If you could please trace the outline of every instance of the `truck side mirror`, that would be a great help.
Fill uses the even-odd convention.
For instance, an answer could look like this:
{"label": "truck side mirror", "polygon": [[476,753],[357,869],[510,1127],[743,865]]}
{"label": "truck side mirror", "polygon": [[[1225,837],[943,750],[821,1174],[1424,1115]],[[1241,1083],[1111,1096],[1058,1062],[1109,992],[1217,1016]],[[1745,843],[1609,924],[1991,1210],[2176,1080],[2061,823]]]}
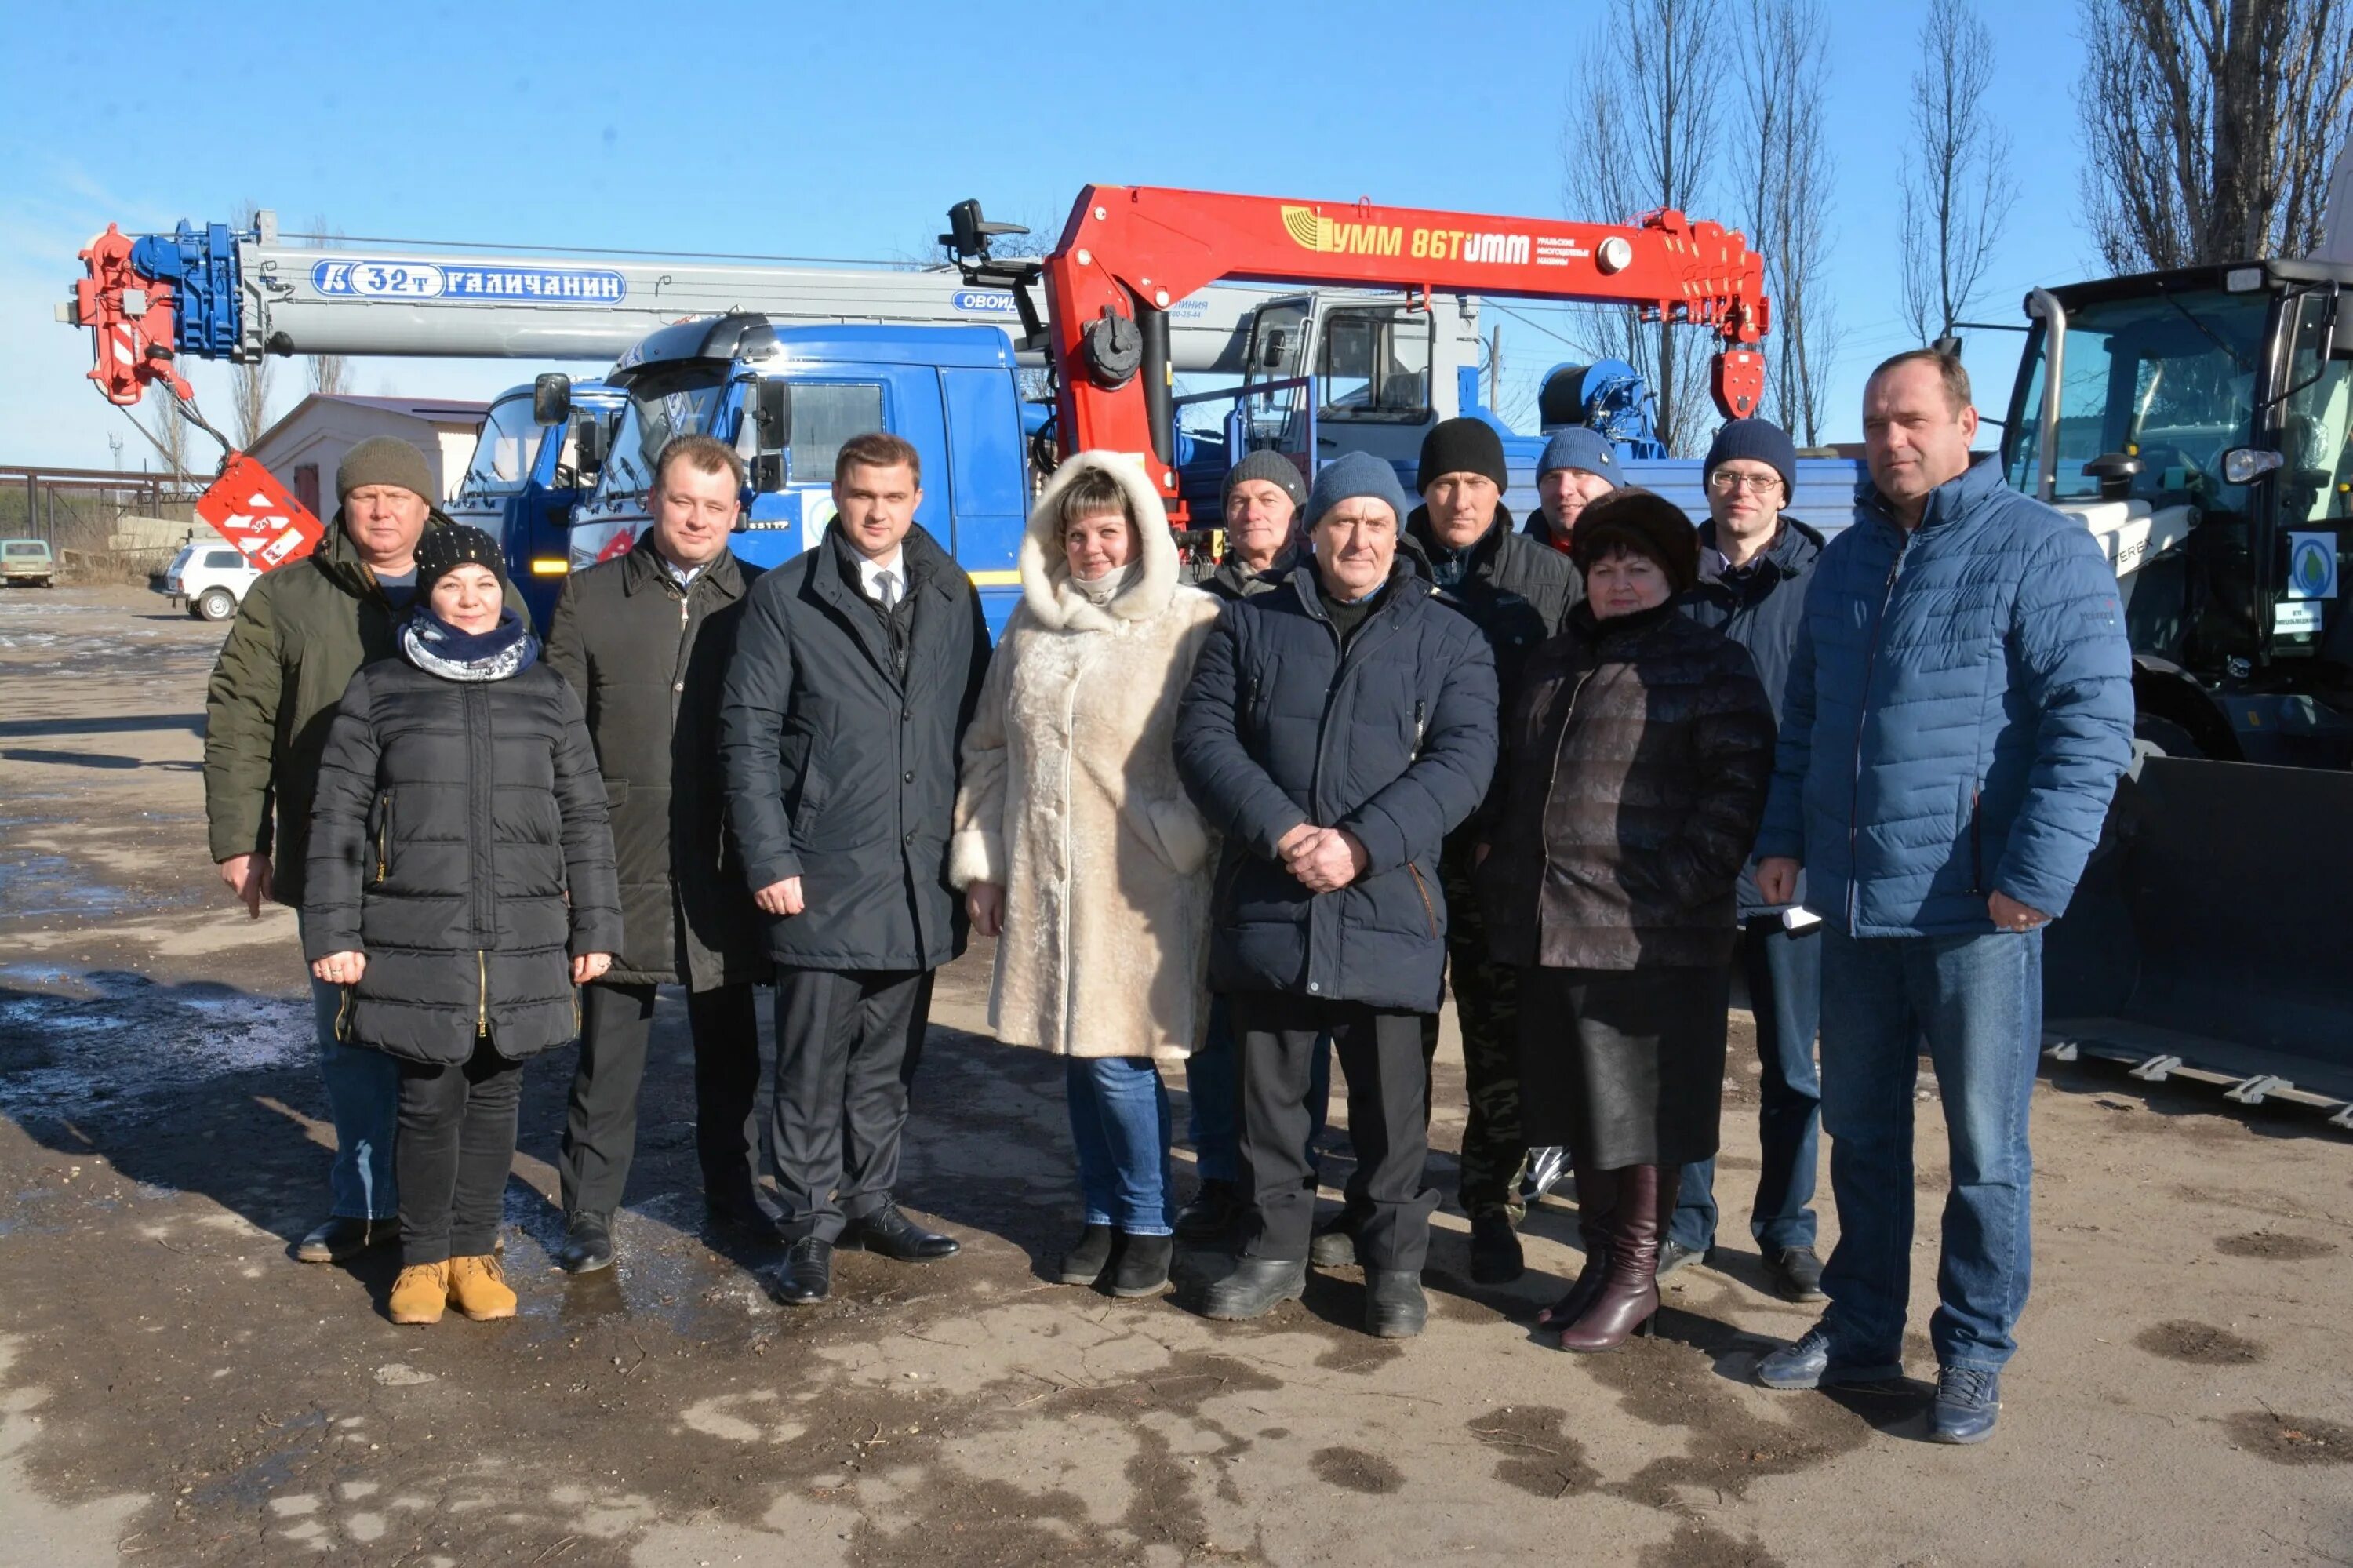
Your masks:
{"label": "truck side mirror", "polygon": [[790,466],[787,452],[780,450],[757,454],[751,461],[748,466],[750,487],[754,493],[781,493],[790,483]]}
{"label": "truck side mirror", "polygon": [[607,429],[603,420],[594,412],[584,410],[572,415],[570,433],[574,448],[575,471],[585,479],[599,471],[607,455]]}
{"label": "truck side mirror", "polygon": [[781,453],[789,447],[791,440],[791,383],[781,379],[763,379],[757,383],[754,416],[757,453]]}
{"label": "truck side mirror", "polygon": [[571,414],[571,385],[569,376],[559,372],[538,374],[533,382],[533,403],[534,422],[543,426],[565,422]]}

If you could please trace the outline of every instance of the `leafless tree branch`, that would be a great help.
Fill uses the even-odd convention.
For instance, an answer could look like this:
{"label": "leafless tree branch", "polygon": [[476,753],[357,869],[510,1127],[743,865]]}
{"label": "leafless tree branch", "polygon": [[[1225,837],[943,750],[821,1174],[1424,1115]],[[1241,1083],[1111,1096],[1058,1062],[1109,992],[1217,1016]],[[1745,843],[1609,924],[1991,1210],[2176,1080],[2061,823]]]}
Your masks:
{"label": "leafless tree branch", "polygon": [[1826,92],[1826,26],[1818,0],[1754,0],[1745,36],[1743,134],[1736,143],[1736,174],[1746,207],[1749,244],[1765,259],[1768,296],[1774,306],[1774,334],[1767,346],[1772,364],[1764,410],[1807,445],[1819,443],[1830,367],[1836,360],[1840,335],[1832,305],[1821,282],[1832,181],[1819,111]]}
{"label": "leafless tree branch", "polygon": [[[241,450],[249,450],[269,424],[269,407],[276,366],[267,355],[252,363],[234,365],[231,368],[232,413],[236,444]],[[238,207],[232,224],[238,230],[253,228],[258,215],[258,205],[248,200]]]}
{"label": "leafless tree branch", "polygon": [[[1706,0],[1611,0],[1586,42],[1583,96],[1563,130],[1564,200],[1568,215],[1584,221],[1622,223],[1661,207],[1704,212],[1720,149],[1721,12]],[[1651,387],[1657,432],[1672,452],[1694,450],[1712,411],[1707,390],[1712,340],[1703,332],[1662,323],[1642,323],[1628,307],[1596,306],[1585,316],[1581,335],[1588,352],[1628,361]]]}
{"label": "leafless tree branch", "polygon": [[2117,271],[2157,270],[2266,256],[2311,254],[2318,243],[2333,161],[2353,124],[2353,4],[2346,0],[2078,0],[2086,61],[2080,111],[2086,155],[2082,191],[2103,260]]}
{"label": "leafless tree branch", "polygon": [[2010,139],[1989,114],[1988,101],[1996,67],[1992,37],[1969,0],[1932,0],[1920,34],[1922,58],[1912,82],[1911,138],[1905,149],[1902,184],[1903,309],[1905,318],[1923,342],[1948,333],[1981,291],[1995,242],[2013,202],[2009,178]]}

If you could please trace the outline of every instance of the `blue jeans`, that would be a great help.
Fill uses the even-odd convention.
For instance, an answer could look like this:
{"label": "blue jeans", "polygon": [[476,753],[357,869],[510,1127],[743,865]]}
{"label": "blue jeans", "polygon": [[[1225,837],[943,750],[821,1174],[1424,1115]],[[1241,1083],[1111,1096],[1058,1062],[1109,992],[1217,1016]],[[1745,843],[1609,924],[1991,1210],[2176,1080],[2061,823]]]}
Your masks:
{"label": "blue jeans", "polygon": [[2042,1046],[2042,932],[1859,939],[1825,928],[1823,940],[1822,1124],[1831,1141],[1831,1173],[1841,1234],[1821,1278],[1830,1303],[1821,1319],[1842,1361],[1896,1361],[1905,1324],[1914,1224],[1914,1097],[1920,1040],[1926,1038],[1947,1124],[1951,1183],[1944,1208],[1938,1295],[1929,1331],[1939,1365],[1998,1372],[2016,1351],[2012,1331],[2027,1297],[2031,1273],[2030,1101]]}
{"label": "blue jeans", "polygon": [[[1741,954],[1763,1071],[1760,1086],[1760,1173],[1750,1221],[1750,1233],[1768,1258],[1790,1248],[1813,1246],[1818,1227],[1811,1204],[1816,1187],[1820,1095],[1814,1054],[1821,1005],[1821,927],[1793,934],[1772,914],[1756,917],[1743,927]],[[1718,1215],[1713,1190],[1715,1160],[1684,1165],[1670,1239],[1691,1251],[1704,1252],[1715,1242]]]}
{"label": "blue jeans", "polygon": [[394,1153],[399,1106],[400,1073],[398,1061],[385,1053],[339,1041],[334,1030],[345,990],[312,978],[311,984],[322,1071],[337,1145],[330,1173],[332,1213],[337,1216],[389,1220],[398,1213]]}
{"label": "blue jeans", "polygon": [[1067,1058],[1066,1086],[1086,1224],[1110,1225],[1133,1235],[1172,1234],[1175,1216],[1173,1171],[1169,1153],[1172,1120],[1169,1098],[1155,1063],[1147,1057]]}
{"label": "blue jeans", "polygon": [[[1188,1139],[1196,1152],[1198,1175],[1202,1181],[1239,1181],[1239,1054],[1225,998],[1214,997],[1205,1044],[1187,1060],[1186,1081],[1189,1105]],[[1331,1069],[1331,1044],[1328,1035],[1318,1042],[1311,1066],[1309,1104],[1311,1118],[1306,1162],[1312,1173],[1320,1168],[1314,1146],[1327,1127]]]}

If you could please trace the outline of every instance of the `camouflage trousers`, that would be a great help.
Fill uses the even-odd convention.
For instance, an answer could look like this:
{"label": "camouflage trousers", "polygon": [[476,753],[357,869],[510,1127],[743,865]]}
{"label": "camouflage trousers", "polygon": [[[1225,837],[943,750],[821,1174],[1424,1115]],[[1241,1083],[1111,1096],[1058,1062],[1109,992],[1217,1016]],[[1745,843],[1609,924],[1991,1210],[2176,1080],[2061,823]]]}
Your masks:
{"label": "camouflage trousers", "polygon": [[[1525,1213],[1518,1185],[1528,1155],[1522,1130],[1516,1057],[1517,970],[1490,961],[1484,923],[1472,881],[1470,834],[1448,842],[1440,854],[1440,877],[1448,909],[1448,986],[1455,1001],[1465,1068],[1468,1114],[1461,1151],[1459,1202],[1468,1215],[1504,1212],[1516,1225]],[[1439,1026],[1437,1014],[1423,1021],[1425,1057],[1435,1053]]]}

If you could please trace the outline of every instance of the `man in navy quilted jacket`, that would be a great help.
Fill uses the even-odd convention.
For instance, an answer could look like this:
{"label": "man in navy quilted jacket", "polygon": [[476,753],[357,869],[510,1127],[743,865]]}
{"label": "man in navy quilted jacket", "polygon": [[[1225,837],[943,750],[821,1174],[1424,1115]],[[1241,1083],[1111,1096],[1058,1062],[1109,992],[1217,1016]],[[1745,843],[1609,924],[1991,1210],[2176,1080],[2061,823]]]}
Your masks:
{"label": "man in navy quilted jacket", "polygon": [[1928,1432],[1941,1442],[1972,1443],[1990,1436],[2031,1267],[2029,1104],[2042,1044],[2042,927],[2066,909],[2130,751],[2134,715],[2129,655],[2114,573],[2084,526],[2005,486],[1997,458],[1969,451],[1979,422],[1958,360],[1925,348],[1886,360],[1866,384],[1863,416],[1872,485],[1859,494],[1853,523],[1820,556],[1788,684],[1774,783],[1757,847],[1759,889],[1769,903],[1789,899],[1802,863],[1809,907],[1824,916],[1820,1068],[1840,1238],[1820,1281],[1830,1305],[1812,1330],[1759,1364],[1759,1381],[1777,1389],[1882,1381],[1900,1375],[1914,1221],[1913,1103],[1920,1042],[1931,1056],[1947,1124],[1951,1175],[1931,1337],[1941,1372]]}

